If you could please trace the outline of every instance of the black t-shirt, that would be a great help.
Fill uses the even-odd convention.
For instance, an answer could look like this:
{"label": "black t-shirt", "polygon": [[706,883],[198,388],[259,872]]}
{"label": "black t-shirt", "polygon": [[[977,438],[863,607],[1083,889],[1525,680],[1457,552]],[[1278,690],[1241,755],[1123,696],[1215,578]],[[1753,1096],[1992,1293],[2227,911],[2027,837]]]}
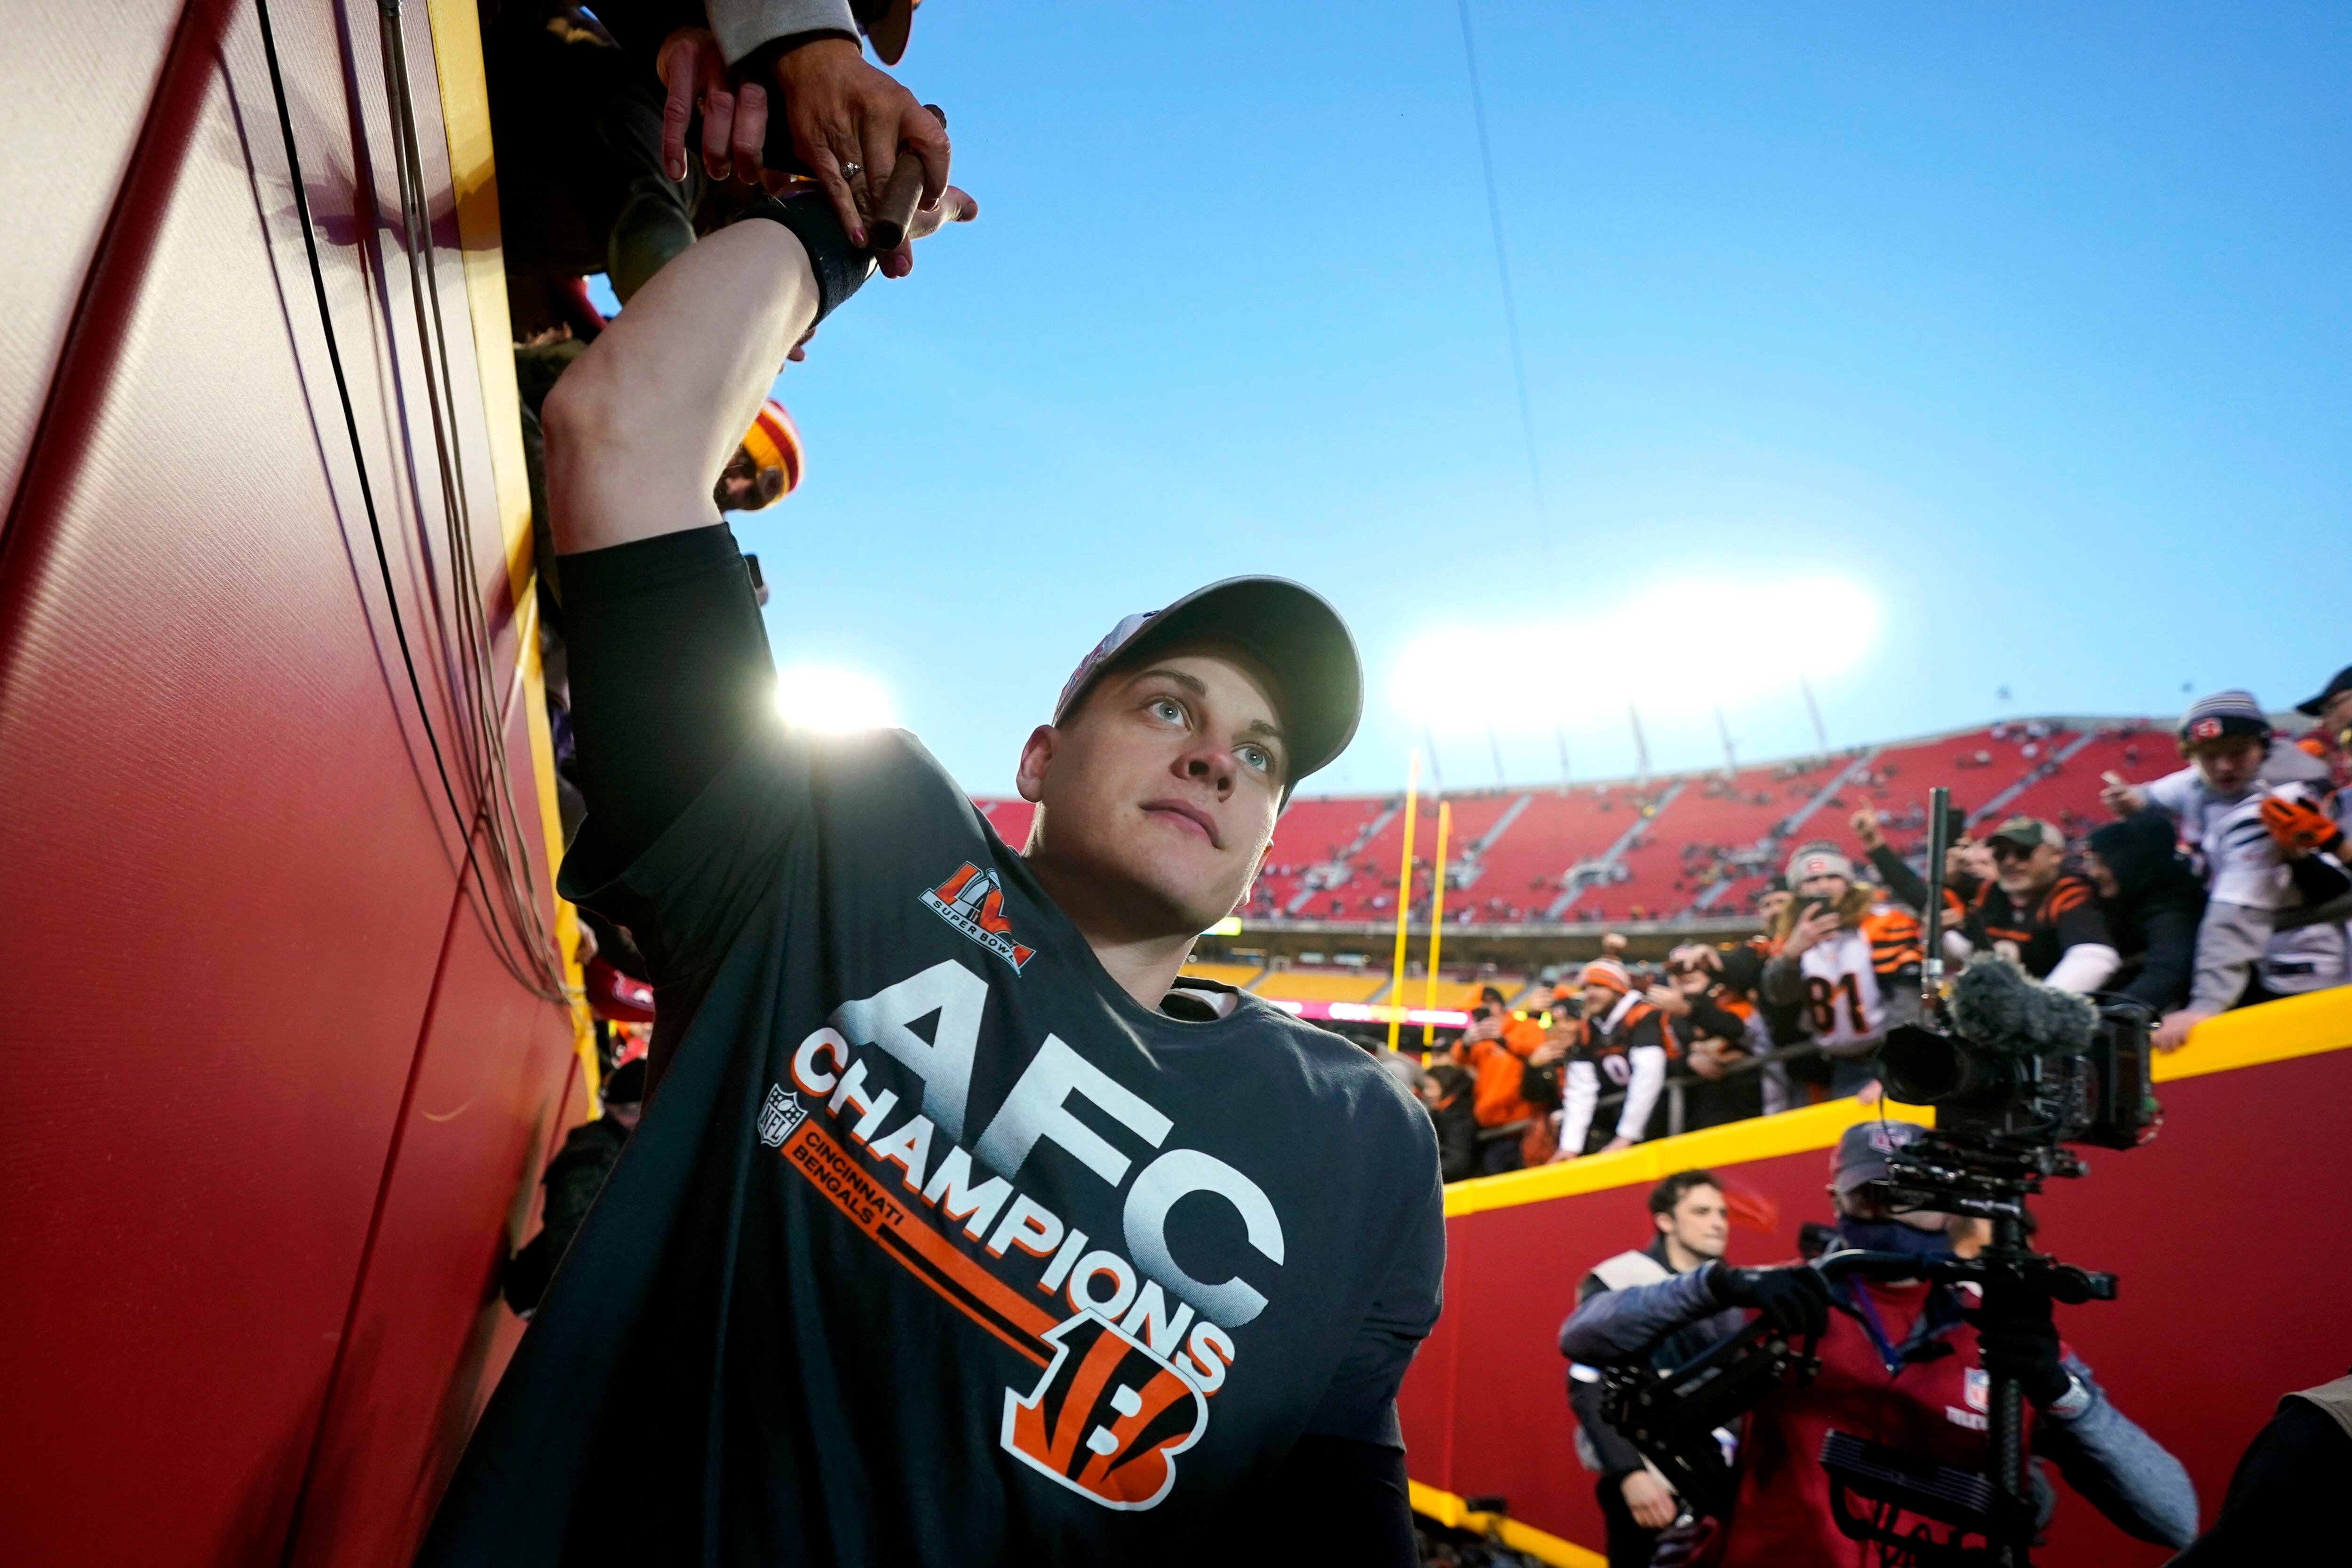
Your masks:
{"label": "black t-shirt", "polygon": [[659,1017],[688,1021],[648,1110],[485,1414],[423,1552],[423,1563],[1118,1563],[1196,1560],[1200,1533],[1308,1433],[1401,1447],[1392,1399],[1412,1353],[1436,1317],[1444,1240],[1430,1119],[1364,1051],[1245,994],[1213,1021],[1190,1022],[1137,1005],[929,756],[901,732],[824,740],[768,724],[651,847],[623,865],[589,822],[564,864],[563,892],[634,930],[661,981]]}
{"label": "black t-shirt", "polygon": [[1964,933],[1979,950],[2003,939],[2017,945],[2020,966],[2035,977],[2047,977],[2068,948],[2084,943],[2113,946],[2114,939],[2095,890],[2084,878],[2063,873],[2047,887],[2021,900],[2015,900],[1996,882],[1987,882],[1969,913]]}

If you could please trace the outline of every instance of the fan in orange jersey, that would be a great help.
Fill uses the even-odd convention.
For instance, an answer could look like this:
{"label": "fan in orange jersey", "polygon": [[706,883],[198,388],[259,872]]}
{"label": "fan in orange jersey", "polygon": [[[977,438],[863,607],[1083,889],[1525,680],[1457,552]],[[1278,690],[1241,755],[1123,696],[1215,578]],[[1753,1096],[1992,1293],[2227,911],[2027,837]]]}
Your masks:
{"label": "fan in orange jersey", "polygon": [[1832,842],[1817,840],[1800,848],[1790,861],[1786,879],[1796,897],[1773,921],[1779,951],[1765,966],[1760,992],[1765,1002],[1798,1008],[1802,1032],[1832,1060],[1831,1093],[1841,1096],[1875,1086],[1878,1052],[1889,1028],[1918,1019],[1922,948],[1919,924],[1910,913],[1884,899],[1878,888],[1854,881],[1852,862]]}

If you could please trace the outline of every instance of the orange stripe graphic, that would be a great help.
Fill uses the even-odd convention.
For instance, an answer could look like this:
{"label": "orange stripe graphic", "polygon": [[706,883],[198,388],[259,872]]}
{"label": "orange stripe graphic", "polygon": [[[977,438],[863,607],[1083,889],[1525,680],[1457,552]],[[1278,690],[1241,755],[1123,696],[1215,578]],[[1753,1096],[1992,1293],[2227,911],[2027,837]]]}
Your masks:
{"label": "orange stripe graphic", "polygon": [[1044,1367],[1051,1357],[1040,1341],[1057,1321],[998,1279],[913,1212],[920,1200],[870,1171],[810,1119],[804,1120],[781,1147],[780,1155],[832,1201],[835,1207],[918,1278],[965,1314],[1035,1364]]}

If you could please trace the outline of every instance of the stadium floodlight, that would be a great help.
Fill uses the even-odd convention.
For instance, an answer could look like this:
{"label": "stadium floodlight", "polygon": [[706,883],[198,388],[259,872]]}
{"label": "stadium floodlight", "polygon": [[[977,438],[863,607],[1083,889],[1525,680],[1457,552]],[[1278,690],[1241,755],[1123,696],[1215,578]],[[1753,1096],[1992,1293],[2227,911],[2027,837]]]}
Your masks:
{"label": "stadium floodlight", "polygon": [[794,664],[777,671],[777,705],[788,724],[818,731],[837,733],[891,727],[898,722],[889,692],[874,678],[859,672],[829,665]]}
{"label": "stadium floodlight", "polygon": [[[1472,734],[1483,727],[1515,736],[1591,723],[1637,703],[1645,716],[1706,715],[1712,705],[1731,705],[1794,688],[1799,673],[1816,679],[1840,674],[1869,655],[1876,643],[1881,613],[1874,595],[1843,577],[1813,576],[1795,580],[1676,580],[1649,592],[1620,596],[1582,613],[1514,621],[1507,636],[1489,626],[1437,627],[1410,643],[1395,669],[1389,695],[1400,713],[1436,733]],[[1764,622],[1790,628],[1779,653],[1759,647],[1752,624],[1694,611],[1695,605],[1769,605]]]}

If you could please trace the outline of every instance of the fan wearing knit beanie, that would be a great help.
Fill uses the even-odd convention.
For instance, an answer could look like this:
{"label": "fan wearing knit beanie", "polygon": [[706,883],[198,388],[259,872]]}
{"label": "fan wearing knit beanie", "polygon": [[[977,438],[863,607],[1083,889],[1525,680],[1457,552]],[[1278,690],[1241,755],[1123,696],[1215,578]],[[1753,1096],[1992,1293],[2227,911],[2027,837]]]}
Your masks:
{"label": "fan wearing knit beanie", "polygon": [[2135,786],[2110,773],[2101,800],[2120,818],[2157,810],[2173,817],[2181,843],[2200,857],[2210,898],[2198,935],[2197,969],[2188,1006],[2165,1017],[2154,1038],[2158,1049],[2171,1050],[2185,1042],[2196,1024],[2231,1007],[2345,983],[2352,965],[2341,920],[2299,921],[2297,912],[2324,908],[2347,884],[2343,862],[2330,851],[2298,851],[2274,833],[2266,818],[2286,820],[2322,811],[2329,784],[2325,762],[2275,737],[2268,714],[2251,693],[2234,688],[2200,698],[2185,712],[2176,734],[2188,766],[2163,778]]}

